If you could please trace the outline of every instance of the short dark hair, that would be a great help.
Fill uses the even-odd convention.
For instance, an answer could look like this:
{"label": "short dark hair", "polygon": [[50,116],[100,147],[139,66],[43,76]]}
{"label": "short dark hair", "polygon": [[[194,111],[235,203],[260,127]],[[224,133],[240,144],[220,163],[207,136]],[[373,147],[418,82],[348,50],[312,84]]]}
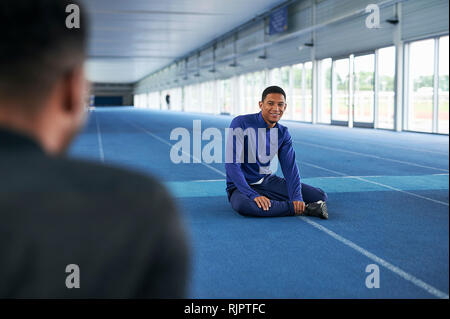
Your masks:
{"label": "short dark hair", "polygon": [[286,95],[284,90],[280,87],[276,86],[269,86],[263,91],[262,96],[262,100],[260,101],[264,101],[268,94],[275,93],[282,94],[286,100]]}
{"label": "short dark hair", "polygon": [[[84,60],[86,48],[87,28],[86,18],[81,4],[76,0],[0,0],[0,98],[33,100],[45,96],[60,77]],[[66,12],[66,7],[71,4],[76,4],[80,10],[80,28],[68,28],[65,21],[72,11]]]}

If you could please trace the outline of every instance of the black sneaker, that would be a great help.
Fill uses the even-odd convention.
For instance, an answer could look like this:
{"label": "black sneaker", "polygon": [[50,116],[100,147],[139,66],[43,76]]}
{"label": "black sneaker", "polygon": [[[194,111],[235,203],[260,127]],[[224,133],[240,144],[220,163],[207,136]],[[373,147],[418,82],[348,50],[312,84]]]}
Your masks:
{"label": "black sneaker", "polygon": [[324,219],[328,219],[327,204],[323,201],[317,201],[319,202],[315,202],[307,204],[303,215],[308,216],[318,217]]}

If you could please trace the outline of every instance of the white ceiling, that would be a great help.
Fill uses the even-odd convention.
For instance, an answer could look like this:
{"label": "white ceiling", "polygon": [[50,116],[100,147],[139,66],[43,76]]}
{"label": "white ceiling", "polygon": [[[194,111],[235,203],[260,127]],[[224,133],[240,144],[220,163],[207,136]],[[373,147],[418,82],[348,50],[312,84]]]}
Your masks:
{"label": "white ceiling", "polygon": [[151,73],[167,65],[176,59],[196,49],[232,29],[284,2],[283,0],[110,0],[83,0],[91,18],[91,32],[89,44],[89,59],[87,63],[87,71],[88,77],[92,82],[126,83],[136,82]]}

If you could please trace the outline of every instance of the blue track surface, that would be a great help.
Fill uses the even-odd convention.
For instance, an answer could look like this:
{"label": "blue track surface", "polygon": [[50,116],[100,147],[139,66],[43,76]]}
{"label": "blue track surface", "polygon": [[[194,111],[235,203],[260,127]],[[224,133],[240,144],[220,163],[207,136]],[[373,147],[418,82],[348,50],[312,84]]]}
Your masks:
{"label": "blue track surface", "polygon": [[[193,120],[202,120],[202,130],[212,126],[223,132],[233,118],[225,116],[142,110],[130,108],[102,108],[91,112],[86,128],[73,145],[70,155],[125,167],[159,177],[165,183],[175,196],[190,234],[193,256],[190,297],[195,298],[448,298],[449,286],[449,141],[447,136],[316,125],[285,121],[293,137],[299,168],[304,182],[323,188],[328,194],[329,220],[299,217],[269,218],[248,218],[240,216],[231,209],[225,194],[224,165],[199,163],[177,164],[170,161],[170,149],[177,141],[170,141],[170,133],[174,128],[183,127],[192,132]],[[380,288],[368,289],[365,284],[368,275],[365,271],[368,264],[377,264],[380,269]]]}

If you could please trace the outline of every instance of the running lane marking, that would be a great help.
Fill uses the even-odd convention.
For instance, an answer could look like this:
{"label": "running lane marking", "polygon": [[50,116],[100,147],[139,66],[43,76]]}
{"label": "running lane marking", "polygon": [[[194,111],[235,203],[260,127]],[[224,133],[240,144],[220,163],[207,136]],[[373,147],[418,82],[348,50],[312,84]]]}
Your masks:
{"label": "running lane marking", "polygon": [[436,170],[445,172],[449,172],[449,170],[445,169],[428,166],[414,163],[410,162],[392,159],[369,154],[352,151],[346,150],[344,150],[337,148],[321,145],[311,143],[294,141],[296,142],[293,143],[298,144],[302,144],[319,148],[346,153],[361,156],[378,159],[388,161],[394,162],[407,165],[424,168]]}
{"label": "running lane marking", "polygon": [[300,165],[304,165],[324,170],[330,172],[331,172],[344,177],[356,179],[362,181],[383,187],[389,189],[406,194],[422,199],[447,206],[449,206],[449,203],[444,202],[430,198],[420,195],[399,189],[394,187],[377,182],[366,179],[361,177],[355,176],[350,176],[347,174],[333,170],[329,169],[316,165],[302,161],[297,161]]}
{"label": "running lane marking", "polygon": [[99,148],[99,155],[102,162],[106,161],[105,160],[104,152],[103,148],[103,144],[102,139],[100,127],[98,119],[97,113],[94,111],[97,131],[97,137]]}
{"label": "running lane marking", "polygon": [[[121,119],[123,121],[141,131],[154,138],[170,147],[173,147],[173,144],[158,136],[144,128],[134,124],[128,121]],[[227,177],[225,173],[213,167],[212,166],[202,162],[202,161],[191,154],[188,153],[182,150],[182,153],[189,156],[194,160],[199,162],[201,164],[219,174],[225,177]]]}
{"label": "running lane marking", "polygon": [[343,237],[323,226],[305,217],[298,216],[298,218],[330,236],[340,242],[356,251],[382,266],[418,287],[426,291],[432,295],[438,298],[445,299],[449,299],[449,295],[430,285],[394,265],[379,257],[363,248],[351,241]]}

